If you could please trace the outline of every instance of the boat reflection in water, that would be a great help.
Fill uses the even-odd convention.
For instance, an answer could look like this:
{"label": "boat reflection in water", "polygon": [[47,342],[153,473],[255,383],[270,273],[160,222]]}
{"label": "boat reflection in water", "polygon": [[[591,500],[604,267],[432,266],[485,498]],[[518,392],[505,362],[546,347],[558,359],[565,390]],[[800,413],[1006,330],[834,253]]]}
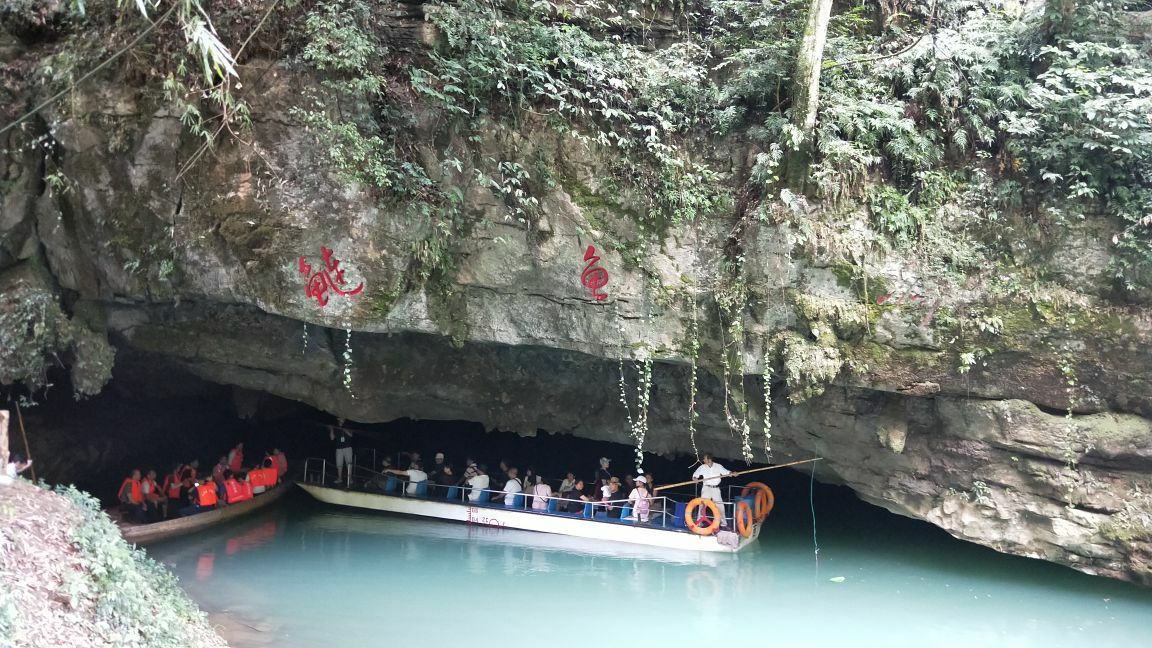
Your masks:
{"label": "boat reflection in water", "polygon": [[911,526],[900,527],[902,535],[846,533],[822,535],[819,563],[813,555],[811,527],[786,524],[741,553],[681,552],[636,545],[315,506],[299,501],[242,522],[147,548],[148,554],[171,565],[195,600],[210,612],[225,612],[213,621],[261,629],[243,636],[227,633],[232,648],[272,646],[279,648],[377,648],[400,637],[435,645],[461,642],[472,648],[507,647],[510,642],[563,646],[587,642],[615,645],[678,646],[702,636],[738,637],[752,627],[769,628],[773,643],[864,646],[1147,646],[1147,621],[1152,611],[1152,594],[1120,583],[1091,578],[1053,565],[1004,556]]}

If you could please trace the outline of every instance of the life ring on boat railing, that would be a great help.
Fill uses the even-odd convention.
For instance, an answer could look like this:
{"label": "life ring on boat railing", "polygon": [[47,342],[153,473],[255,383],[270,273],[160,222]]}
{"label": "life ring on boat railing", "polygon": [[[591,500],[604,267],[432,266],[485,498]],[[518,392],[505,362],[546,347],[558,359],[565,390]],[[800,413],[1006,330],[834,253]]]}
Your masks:
{"label": "life ring on boat railing", "polygon": [[752,509],[746,501],[741,501],[736,505],[735,515],[736,527],[740,535],[745,538],[751,537],[754,525]]}
{"label": "life ring on boat railing", "polygon": [[774,507],[774,494],[770,487],[760,482],[752,482],[745,486],[741,492],[741,496],[748,496],[750,492],[754,489],[756,490],[755,501],[755,508],[753,514],[753,518],[755,522],[762,522],[769,514]]}
{"label": "life ring on boat railing", "polygon": [[[721,523],[721,514],[715,502],[710,499],[700,498],[695,498],[689,502],[685,510],[684,519],[686,526],[694,533],[701,535],[712,535],[719,527]],[[695,514],[697,509],[702,505],[707,508],[709,517],[702,515],[701,519],[710,519],[710,524],[706,526],[700,523]]]}

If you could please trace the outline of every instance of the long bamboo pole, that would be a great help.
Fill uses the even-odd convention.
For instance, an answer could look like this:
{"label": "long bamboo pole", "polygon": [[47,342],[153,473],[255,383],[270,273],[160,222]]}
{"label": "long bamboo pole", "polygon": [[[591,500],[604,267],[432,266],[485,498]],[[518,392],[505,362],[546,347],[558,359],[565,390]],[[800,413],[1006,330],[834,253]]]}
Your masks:
{"label": "long bamboo pole", "polygon": [[759,472],[813,462],[822,460],[822,456],[817,458],[795,461],[789,463],[735,472],[732,472],[726,475],[696,479],[661,486],[653,489],[654,492],[669,488],[698,483],[709,479],[733,477],[746,474]]}
{"label": "long bamboo pole", "polygon": [[[15,407],[19,426],[25,447],[25,460],[31,462],[32,458],[23,422],[21,410],[19,404],[15,402]],[[36,483],[36,470],[34,464],[31,468],[31,473],[32,481]]]}

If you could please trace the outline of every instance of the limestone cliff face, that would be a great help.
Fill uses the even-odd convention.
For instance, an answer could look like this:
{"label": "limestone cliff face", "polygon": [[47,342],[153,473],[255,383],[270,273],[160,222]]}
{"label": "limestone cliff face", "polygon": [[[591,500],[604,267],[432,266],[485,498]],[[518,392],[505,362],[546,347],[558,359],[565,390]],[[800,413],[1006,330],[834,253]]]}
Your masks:
{"label": "limestone cliff face", "polygon": [[[288,112],[315,80],[286,62],[256,61],[247,66],[254,125],[245,142],[223,143],[187,169],[185,163],[198,146],[168,109],[122,86],[97,87],[76,96],[66,112],[47,112],[37,125],[5,135],[0,223],[0,284],[35,293],[53,313],[34,316],[72,334],[47,338],[12,299],[0,300],[7,346],[81,367],[111,365],[111,346],[144,357],[177,364],[210,381],[295,399],[355,421],[383,421],[398,417],[466,419],[530,435],[542,430],[633,443],[619,389],[623,365],[635,412],[636,357],[655,357],[646,449],[667,454],[709,449],[729,459],[741,456],[742,437],[724,414],[747,402],[753,455],[763,462],[763,394],[770,393],[773,461],[822,456],[817,478],[850,486],[865,500],[1002,551],[1043,558],[1093,573],[1152,584],[1152,309],[1107,301],[1108,248],[1089,231],[1073,232],[1049,251],[1021,251],[1021,262],[1046,266],[1056,278],[1051,301],[1031,304],[991,290],[996,277],[976,274],[961,286],[936,285],[909,258],[868,258],[849,271],[841,259],[807,251],[786,224],[759,223],[747,238],[737,279],[748,284],[739,376],[725,382],[719,356],[728,339],[711,296],[724,287],[731,219],[719,216],[641,236],[628,214],[636,199],[603,183],[607,161],[567,136],[527,122],[514,129],[494,123],[479,146],[490,159],[550,159],[554,181],[538,189],[540,216],[523,222],[509,216],[508,203],[465,165],[434,178],[458,189],[473,226],[457,247],[454,274],[436,286],[411,282],[413,249],[433,225],[328,171],[316,141]],[[301,259],[315,272],[323,266],[322,247],[339,259],[348,297],[329,291],[326,306],[309,296]],[[754,152],[734,138],[701,149],[735,185],[745,177]],[[695,439],[688,435],[690,345],[694,310],[701,350]],[[580,282],[588,245],[594,245],[609,276],[603,301]],[[8,355],[0,379],[35,382],[35,371],[8,371]],[[431,146],[422,153],[428,169],[444,169]],[[108,376],[97,371],[83,382],[91,392]],[[46,178],[46,159],[59,174]]]}

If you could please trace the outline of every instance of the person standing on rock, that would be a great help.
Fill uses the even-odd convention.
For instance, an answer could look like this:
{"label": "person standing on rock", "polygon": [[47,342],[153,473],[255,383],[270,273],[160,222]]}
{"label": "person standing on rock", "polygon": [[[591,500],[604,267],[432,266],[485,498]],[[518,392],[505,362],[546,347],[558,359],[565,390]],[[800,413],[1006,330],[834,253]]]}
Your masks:
{"label": "person standing on rock", "polygon": [[337,473],[337,481],[342,484],[345,483],[344,478],[344,467],[347,466],[349,473],[351,473],[353,457],[352,446],[352,439],[353,433],[343,427],[344,423],[344,419],[338,419],[338,425],[329,425],[330,439],[334,443]]}
{"label": "person standing on rock", "polygon": [[693,480],[702,479],[703,483],[700,496],[706,499],[710,499],[716,503],[719,509],[721,517],[721,526],[727,526],[725,504],[719,485],[721,481],[720,477],[732,474],[729,470],[720,464],[715,462],[712,454],[704,453],[702,463],[691,476]]}

